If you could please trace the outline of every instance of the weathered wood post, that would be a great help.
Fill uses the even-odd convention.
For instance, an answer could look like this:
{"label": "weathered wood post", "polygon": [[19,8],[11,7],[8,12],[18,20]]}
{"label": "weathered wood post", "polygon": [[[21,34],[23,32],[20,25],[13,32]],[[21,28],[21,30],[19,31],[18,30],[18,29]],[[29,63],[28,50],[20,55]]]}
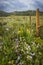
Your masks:
{"label": "weathered wood post", "polygon": [[36,12],[36,35],[39,36],[39,29],[40,25],[39,18],[39,9],[37,9]]}

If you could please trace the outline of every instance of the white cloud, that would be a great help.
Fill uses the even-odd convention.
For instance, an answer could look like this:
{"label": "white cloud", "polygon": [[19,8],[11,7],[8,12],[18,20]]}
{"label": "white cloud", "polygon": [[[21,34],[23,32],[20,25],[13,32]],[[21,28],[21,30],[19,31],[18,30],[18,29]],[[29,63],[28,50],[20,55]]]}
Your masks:
{"label": "white cloud", "polygon": [[[31,9],[33,10],[33,9],[36,9],[38,6],[40,9],[43,9],[43,8],[41,8],[41,5],[43,7],[43,0],[0,0],[0,8],[2,5],[5,7],[4,9],[6,10],[10,9],[10,10],[28,10],[28,9],[31,10]],[[22,7],[20,8],[21,5]],[[6,6],[7,6],[7,7]],[[6,9],[5,8],[6,8]],[[3,10],[3,9],[2,10]]]}
{"label": "white cloud", "polygon": [[18,0],[27,6],[29,6],[29,5],[34,3],[35,0],[34,1],[32,0],[28,1],[30,0]]}
{"label": "white cloud", "polygon": [[34,9],[36,8],[33,6],[35,4],[36,0],[19,0],[19,1],[28,7],[25,9],[31,9],[29,10]]}

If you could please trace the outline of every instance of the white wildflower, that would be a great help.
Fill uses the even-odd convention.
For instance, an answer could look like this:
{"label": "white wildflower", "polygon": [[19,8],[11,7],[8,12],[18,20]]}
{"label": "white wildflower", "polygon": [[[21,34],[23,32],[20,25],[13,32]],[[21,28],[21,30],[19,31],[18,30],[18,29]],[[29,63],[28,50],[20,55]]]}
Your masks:
{"label": "white wildflower", "polygon": [[30,59],[28,58],[32,59],[32,56],[27,56],[27,59]]}
{"label": "white wildflower", "polygon": [[9,28],[6,28],[6,31],[9,31]]}
{"label": "white wildflower", "polygon": [[28,44],[28,49],[31,50],[31,48]]}
{"label": "white wildflower", "polygon": [[16,61],[17,64],[20,59],[20,57],[19,55]]}
{"label": "white wildflower", "polygon": [[34,54],[36,53],[31,53],[32,56],[36,55]]}
{"label": "white wildflower", "polygon": [[20,56],[18,56],[17,60],[20,60]]}
{"label": "white wildflower", "polygon": [[22,48],[21,51],[24,51]]}
{"label": "white wildflower", "polygon": [[35,42],[31,42],[34,44],[35,44]]}
{"label": "white wildflower", "polygon": [[37,44],[36,48],[40,47],[38,46]]}

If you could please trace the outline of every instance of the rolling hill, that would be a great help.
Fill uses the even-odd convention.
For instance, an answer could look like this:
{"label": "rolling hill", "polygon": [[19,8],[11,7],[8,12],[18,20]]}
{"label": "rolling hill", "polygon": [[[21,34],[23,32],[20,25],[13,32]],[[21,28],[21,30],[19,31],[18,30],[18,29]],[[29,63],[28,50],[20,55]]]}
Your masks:
{"label": "rolling hill", "polygon": [[[36,15],[36,11],[29,10],[27,11],[16,11],[8,13],[9,12],[0,11],[0,16],[7,16],[12,15],[23,16],[30,16],[28,15],[35,16]],[[40,12],[40,15],[43,15],[43,12]]]}

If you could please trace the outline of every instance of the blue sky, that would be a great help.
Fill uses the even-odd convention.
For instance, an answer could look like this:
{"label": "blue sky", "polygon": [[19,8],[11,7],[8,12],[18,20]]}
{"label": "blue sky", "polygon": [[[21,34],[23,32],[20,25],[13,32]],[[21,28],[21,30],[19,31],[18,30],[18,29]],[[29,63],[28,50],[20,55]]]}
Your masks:
{"label": "blue sky", "polygon": [[43,10],[43,0],[0,0],[0,10],[7,11],[8,12],[17,11],[30,10],[36,10],[38,7],[42,12]]}

